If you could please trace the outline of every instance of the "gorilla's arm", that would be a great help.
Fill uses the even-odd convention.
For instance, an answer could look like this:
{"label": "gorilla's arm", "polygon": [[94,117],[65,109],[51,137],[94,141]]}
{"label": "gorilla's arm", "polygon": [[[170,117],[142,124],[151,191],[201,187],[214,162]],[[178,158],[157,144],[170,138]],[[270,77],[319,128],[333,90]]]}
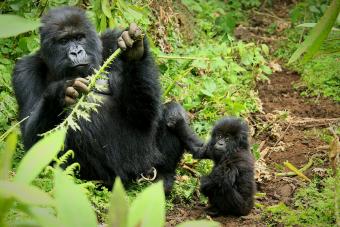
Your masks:
{"label": "gorilla's arm", "polygon": [[[124,54],[124,52],[118,57],[111,66],[111,71],[110,85],[115,99],[118,100],[121,112],[129,122],[138,128],[148,129],[159,117],[160,113],[160,86],[158,80],[158,70],[149,50],[149,46],[146,38],[143,39],[144,47],[144,55],[138,60],[134,60],[130,61]],[[106,31],[101,37],[103,45],[103,58],[104,60],[118,48],[117,41],[122,33],[120,30]]]}
{"label": "gorilla's arm", "polygon": [[58,82],[52,82],[46,88],[46,68],[42,60],[37,55],[28,56],[18,61],[14,69],[12,81],[19,106],[19,118],[22,119],[28,116],[30,117],[22,124],[23,141],[26,149],[29,149],[38,139],[37,135],[46,131],[58,124],[61,118],[57,116],[62,112],[62,105],[61,101],[63,96],[64,96],[62,87],[64,86],[64,83]]}

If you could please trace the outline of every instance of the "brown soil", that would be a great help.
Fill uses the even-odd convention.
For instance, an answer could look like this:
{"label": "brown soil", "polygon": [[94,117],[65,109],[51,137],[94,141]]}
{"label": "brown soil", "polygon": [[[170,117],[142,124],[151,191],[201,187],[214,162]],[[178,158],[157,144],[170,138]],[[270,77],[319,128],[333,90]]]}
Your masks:
{"label": "brown soil", "polygon": [[275,74],[271,76],[269,84],[263,84],[259,85],[259,89],[263,106],[266,110],[266,112],[271,112],[275,110],[287,110],[295,116],[315,118],[333,118],[339,117],[340,104],[335,104],[331,101],[327,99],[322,97],[316,98],[315,97],[309,98],[302,98],[300,94],[303,91],[304,87],[301,87],[297,89],[293,89],[291,85],[298,85],[299,80],[299,76],[297,73],[284,71],[284,72]]}

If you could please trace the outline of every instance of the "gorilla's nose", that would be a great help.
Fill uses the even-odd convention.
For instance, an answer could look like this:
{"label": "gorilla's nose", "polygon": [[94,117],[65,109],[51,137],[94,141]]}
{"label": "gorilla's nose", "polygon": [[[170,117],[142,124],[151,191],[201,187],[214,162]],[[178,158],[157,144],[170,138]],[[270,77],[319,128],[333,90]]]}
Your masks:
{"label": "gorilla's nose", "polygon": [[86,56],[87,56],[85,51],[83,47],[79,46],[71,46],[68,54],[70,59],[75,65],[82,64],[86,63]]}
{"label": "gorilla's nose", "polygon": [[81,54],[85,51],[81,49],[79,49],[74,51],[73,51],[69,54],[76,56]]}

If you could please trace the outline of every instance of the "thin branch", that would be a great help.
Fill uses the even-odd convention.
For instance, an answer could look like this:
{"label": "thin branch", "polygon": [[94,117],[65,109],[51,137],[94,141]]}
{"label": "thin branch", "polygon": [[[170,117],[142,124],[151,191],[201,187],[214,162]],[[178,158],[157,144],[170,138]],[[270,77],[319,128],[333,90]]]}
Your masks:
{"label": "thin branch", "polygon": [[3,141],[16,127],[23,122],[29,118],[29,116],[26,117],[22,119],[22,120],[18,122],[14,125],[9,128],[5,133],[0,136],[0,141]]}
{"label": "thin branch", "polygon": [[286,161],[284,163],[285,166],[294,172],[300,177],[306,180],[307,181],[311,182],[311,180],[306,176],[292,164],[290,162]]}
{"label": "thin branch", "polygon": [[290,127],[291,125],[291,123],[289,123],[289,124],[285,130],[280,136],[277,140],[273,147],[275,147],[283,138]]}
{"label": "thin branch", "polygon": [[[306,165],[299,169],[300,172],[304,172],[310,168],[313,164],[313,157],[310,159],[309,159],[308,163]],[[282,173],[277,173],[274,175],[282,177],[289,176],[295,176],[298,174],[295,172],[286,172]]]}
{"label": "thin branch", "polygon": [[190,68],[186,70],[174,78],[172,83],[169,85],[163,94],[163,97],[166,97],[173,88],[178,81],[179,81],[190,72],[193,68],[194,67],[190,67]]}
{"label": "thin branch", "polygon": [[156,57],[159,57],[157,58],[170,59],[177,59],[192,60],[202,60],[209,61],[212,60],[206,57],[202,57],[188,56],[184,56],[168,55],[160,55]]}

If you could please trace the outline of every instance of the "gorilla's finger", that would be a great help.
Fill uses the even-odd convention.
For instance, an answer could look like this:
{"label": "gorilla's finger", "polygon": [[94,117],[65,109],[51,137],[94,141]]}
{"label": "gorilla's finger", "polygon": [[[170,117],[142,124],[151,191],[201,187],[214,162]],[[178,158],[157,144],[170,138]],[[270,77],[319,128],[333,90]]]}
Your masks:
{"label": "gorilla's finger", "polygon": [[142,30],[134,23],[133,22],[130,26],[129,30],[129,34],[132,39],[136,41],[136,40],[140,40],[142,37]]}
{"label": "gorilla's finger", "polygon": [[67,106],[72,105],[76,103],[76,100],[68,96],[65,96],[65,100],[64,98],[65,103]]}
{"label": "gorilla's finger", "polygon": [[121,37],[122,37],[125,43],[128,47],[132,47],[134,41],[133,40],[130,36],[128,32],[126,31],[123,32]]}
{"label": "gorilla's finger", "polygon": [[76,98],[80,95],[79,94],[75,88],[71,87],[67,87],[65,93],[65,95],[75,99]]}
{"label": "gorilla's finger", "polygon": [[131,23],[129,27],[128,34],[129,32],[130,37],[134,38],[136,36],[134,36],[136,31],[138,27],[136,23]]}
{"label": "gorilla's finger", "polygon": [[121,48],[124,52],[127,48],[127,47],[122,37],[119,37],[118,40],[118,44],[119,48]]}
{"label": "gorilla's finger", "polygon": [[74,88],[78,91],[84,93],[88,93],[89,91],[89,89],[86,84],[85,84],[78,80],[75,80],[74,84],[73,85]]}
{"label": "gorilla's finger", "polygon": [[135,41],[140,40],[142,40],[143,36],[142,34],[142,30],[141,29],[137,27],[137,28],[134,34],[134,39]]}
{"label": "gorilla's finger", "polygon": [[89,83],[89,80],[86,78],[79,78],[75,79],[78,80],[85,84],[86,85],[90,84]]}

